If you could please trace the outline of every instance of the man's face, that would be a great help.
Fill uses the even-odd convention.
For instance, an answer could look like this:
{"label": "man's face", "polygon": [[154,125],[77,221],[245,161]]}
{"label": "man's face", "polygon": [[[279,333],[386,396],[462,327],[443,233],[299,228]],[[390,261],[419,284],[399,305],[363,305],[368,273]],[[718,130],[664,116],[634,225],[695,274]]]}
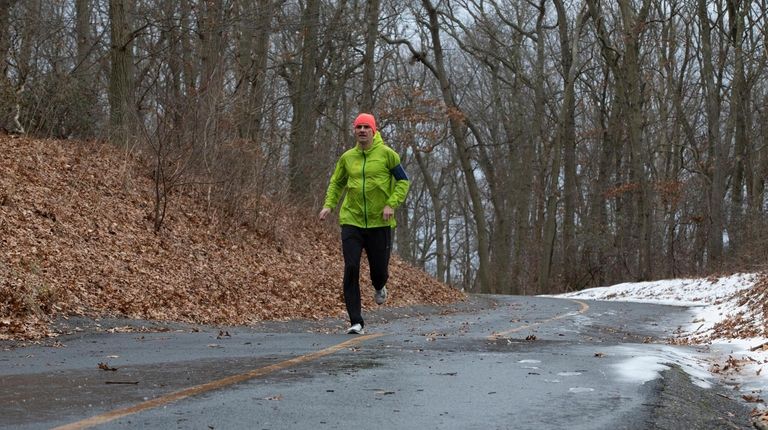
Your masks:
{"label": "man's face", "polygon": [[373,131],[369,125],[365,124],[359,124],[354,128],[354,132],[356,140],[359,144],[366,145],[372,142],[373,135],[374,135]]}

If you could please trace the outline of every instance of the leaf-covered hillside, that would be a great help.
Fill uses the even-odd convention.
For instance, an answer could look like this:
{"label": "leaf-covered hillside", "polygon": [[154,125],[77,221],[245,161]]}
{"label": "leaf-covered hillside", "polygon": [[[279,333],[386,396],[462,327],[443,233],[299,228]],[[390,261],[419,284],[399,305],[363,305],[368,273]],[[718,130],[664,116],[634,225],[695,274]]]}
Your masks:
{"label": "leaf-covered hillside", "polygon": [[[53,317],[70,315],[113,316],[194,323],[239,325],[272,319],[345,317],[340,284],[343,264],[335,225],[318,223],[313,208],[298,209],[263,200],[257,222],[247,225],[231,223],[217,215],[219,211],[206,205],[203,192],[195,188],[182,189],[170,196],[168,214],[159,235],[153,229],[153,183],[150,169],[141,159],[104,143],[0,137],[0,339],[30,339],[53,335],[50,323]],[[389,306],[451,303],[465,298],[461,292],[440,283],[394,256],[391,269]],[[372,294],[364,294],[364,307],[373,307]],[[370,292],[370,285],[363,275],[363,288]]]}

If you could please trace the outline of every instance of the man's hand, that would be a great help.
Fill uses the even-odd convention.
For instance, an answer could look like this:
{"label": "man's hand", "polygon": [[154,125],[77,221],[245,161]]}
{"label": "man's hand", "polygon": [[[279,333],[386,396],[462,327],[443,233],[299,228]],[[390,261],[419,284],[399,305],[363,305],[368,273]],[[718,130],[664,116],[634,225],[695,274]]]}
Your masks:
{"label": "man's hand", "polygon": [[327,217],[331,210],[330,208],[325,208],[325,207],[320,211],[319,215],[319,219],[320,221],[324,221]]}
{"label": "man's hand", "polygon": [[383,212],[383,218],[386,222],[394,216],[394,209],[393,209],[388,205],[384,207]]}

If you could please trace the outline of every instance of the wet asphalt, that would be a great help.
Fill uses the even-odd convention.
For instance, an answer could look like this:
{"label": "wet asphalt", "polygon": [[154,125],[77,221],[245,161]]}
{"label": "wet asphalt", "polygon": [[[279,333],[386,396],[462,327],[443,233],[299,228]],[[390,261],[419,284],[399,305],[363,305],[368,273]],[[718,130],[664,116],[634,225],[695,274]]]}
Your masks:
{"label": "wet asphalt", "polygon": [[[367,309],[366,337],[344,335],[345,323],[339,320],[266,323],[253,327],[207,327],[140,321],[71,319],[60,323],[72,333],[39,345],[0,344],[0,428],[28,429],[67,428],[125,429],[634,429],[750,429],[749,409],[731,389],[718,385],[717,381],[685,370],[688,357],[707,352],[664,343],[671,330],[691,320],[684,308],[645,304],[564,300],[545,297],[473,296],[466,302],[446,308]],[[650,361],[661,373],[646,376],[649,357],[664,357]]]}

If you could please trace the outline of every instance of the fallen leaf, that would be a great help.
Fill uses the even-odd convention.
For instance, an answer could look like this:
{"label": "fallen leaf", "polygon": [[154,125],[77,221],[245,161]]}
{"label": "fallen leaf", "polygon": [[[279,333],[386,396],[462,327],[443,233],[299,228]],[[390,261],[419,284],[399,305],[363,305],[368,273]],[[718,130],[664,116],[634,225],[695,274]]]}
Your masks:
{"label": "fallen leaf", "polygon": [[106,363],[101,362],[99,363],[98,364],[98,368],[105,371],[117,371],[118,369],[119,368],[111,367]]}
{"label": "fallen leaf", "polygon": [[741,397],[746,401],[752,403],[764,403],[764,400],[758,396],[754,395],[746,394]]}

